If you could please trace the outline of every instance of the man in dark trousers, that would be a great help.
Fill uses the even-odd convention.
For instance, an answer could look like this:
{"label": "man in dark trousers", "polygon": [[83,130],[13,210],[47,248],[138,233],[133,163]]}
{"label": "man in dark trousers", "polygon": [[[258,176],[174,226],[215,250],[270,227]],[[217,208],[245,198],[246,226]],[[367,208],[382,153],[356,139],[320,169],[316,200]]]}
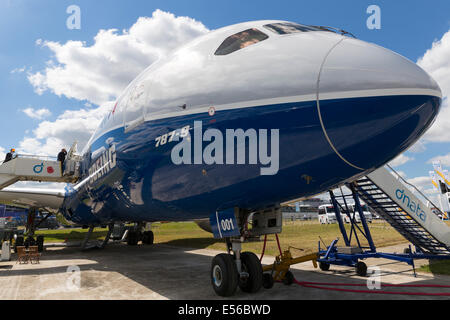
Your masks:
{"label": "man in dark trousers", "polygon": [[61,170],[62,176],[64,173],[64,163],[67,153],[66,149],[63,148],[59,153],[57,157],[57,161],[61,162]]}
{"label": "man in dark trousers", "polygon": [[15,149],[11,149],[10,152],[7,153],[5,158],[4,163],[5,163],[11,160],[15,157]]}

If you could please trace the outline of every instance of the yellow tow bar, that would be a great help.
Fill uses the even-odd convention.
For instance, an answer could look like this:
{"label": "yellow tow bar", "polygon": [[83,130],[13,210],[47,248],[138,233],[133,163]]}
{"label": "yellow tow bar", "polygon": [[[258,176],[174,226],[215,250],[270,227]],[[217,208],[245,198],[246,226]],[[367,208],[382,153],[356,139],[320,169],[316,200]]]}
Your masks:
{"label": "yellow tow bar", "polygon": [[[292,256],[290,250],[286,250],[280,255],[275,258],[275,262],[273,264],[269,265],[263,267],[263,272],[268,272],[268,271],[272,272],[272,276],[274,281],[283,281],[288,273],[290,266],[295,264],[302,263],[308,261],[312,261],[314,268],[317,268],[318,253],[314,253],[294,258]],[[287,279],[289,285],[292,279]]]}

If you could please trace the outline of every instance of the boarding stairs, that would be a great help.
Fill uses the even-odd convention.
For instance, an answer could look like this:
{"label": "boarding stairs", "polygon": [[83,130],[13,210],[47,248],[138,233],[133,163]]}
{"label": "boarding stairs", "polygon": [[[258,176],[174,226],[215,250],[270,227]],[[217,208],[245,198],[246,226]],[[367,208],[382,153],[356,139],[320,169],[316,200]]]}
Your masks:
{"label": "boarding stairs", "polygon": [[359,179],[351,184],[361,199],[379,215],[384,219],[419,250],[426,254],[441,255],[446,255],[450,254],[450,227],[438,216],[443,213],[414,186],[409,183],[391,168],[382,167]]}
{"label": "boarding stairs", "polygon": [[0,190],[1,190],[19,181],[59,182],[73,183],[78,180],[78,171],[79,162],[72,160],[65,160],[65,171],[62,173],[61,162],[43,157],[19,155],[17,157],[0,165]]}
{"label": "boarding stairs", "polygon": [[19,181],[57,182],[68,183],[73,183],[77,182],[80,176],[80,169],[82,157],[76,154],[77,146],[77,142],[75,141],[69,151],[66,159],[64,163],[64,172],[62,169],[62,163],[53,158],[46,156],[26,155],[20,154],[16,156],[11,160],[6,162],[0,163],[0,190],[1,190]]}

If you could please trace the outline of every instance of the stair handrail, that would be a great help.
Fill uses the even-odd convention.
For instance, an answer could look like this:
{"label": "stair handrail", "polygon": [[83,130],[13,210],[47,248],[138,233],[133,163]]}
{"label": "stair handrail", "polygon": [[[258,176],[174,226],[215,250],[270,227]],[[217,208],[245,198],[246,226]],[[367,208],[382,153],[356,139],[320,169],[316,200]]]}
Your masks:
{"label": "stair handrail", "polygon": [[22,154],[16,154],[18,155],[14,158],[34,158],[42,160],[52,161],[56,161],[57,159],[57,157],[45,155],[40,155]]}
{"label": "stair handrail", "polygon": [[[57,159],[57,157],[45,155],[39,155],[21,154],[15,154],[15,155],[10,161],[18,158],[37,159],[47,161],[56,161]],[[0,160],[0,165],[1,165],[6,162],[4,160]]]}
{"label": "stair handrail", "polygon": [[[443,216],[444,214],[438,206],[437,206],[428,198],[414,185],[405,180],[400,174],[393,169],[390,165],[386,164],[386,165],[397,177],[397,179],[401,180],[403,183],[413,188],[427,201],[432,205],[434,209],[437,209]],[[435,213],[436,216],[440,216],[433,210],[429,210],[434,213]]]}

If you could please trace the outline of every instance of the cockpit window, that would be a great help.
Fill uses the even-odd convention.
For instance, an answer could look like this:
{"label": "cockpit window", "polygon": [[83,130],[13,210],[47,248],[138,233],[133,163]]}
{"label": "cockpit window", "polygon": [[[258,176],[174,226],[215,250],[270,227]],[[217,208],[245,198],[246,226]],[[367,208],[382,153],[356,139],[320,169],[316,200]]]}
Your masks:
{"label": "cockpit window", "polygon": [[314,27],[308,26],[292,23],[272,23],[274,24],[270,24],[264,25],[264,27],[275,33],[280,34],[289,34],[302,32],[315,31],[322,31],[319,29]]}
{"label": "cockpit window", "polygon": [[214,55],[226,55],[249,46],[256,43],[266,40],[269,37],[265,34],[257,29],[253,28],[238,33],[226,38],[216,51]]}

